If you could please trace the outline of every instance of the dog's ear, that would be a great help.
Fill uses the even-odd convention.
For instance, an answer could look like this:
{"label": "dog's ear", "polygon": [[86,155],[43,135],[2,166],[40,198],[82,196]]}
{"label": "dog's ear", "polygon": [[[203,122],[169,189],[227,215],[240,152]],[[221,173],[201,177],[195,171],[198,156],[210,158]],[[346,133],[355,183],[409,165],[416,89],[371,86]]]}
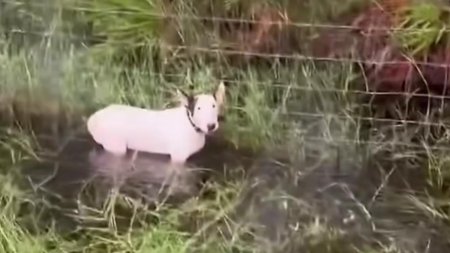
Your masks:
{"label": "dog's ear", "polygon": [[221,81],[213,95],[216,100],[218,105],[221,106],[223,105],[225,101],[226,89],[225,85],[223,81]]}
{"label": "dog's ear", "polygon": [[177,96],[179,101],[182,106],[189,106],[191,100],[192,100],[190,95],[189,95],[183,90],[178,88],[177,91]]}

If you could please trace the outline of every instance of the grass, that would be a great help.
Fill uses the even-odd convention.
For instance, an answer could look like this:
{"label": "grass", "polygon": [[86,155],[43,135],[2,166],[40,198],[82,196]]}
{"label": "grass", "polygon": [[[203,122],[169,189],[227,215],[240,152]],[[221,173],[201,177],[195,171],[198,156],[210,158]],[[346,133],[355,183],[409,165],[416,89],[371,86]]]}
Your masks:
{"label": "grass", "polygon": [[[371,106],[357,90],[364,90],[366,84],[354,65],[293,61],[288,64],[275,60],[270,64],[234,66],[223,57],[189,56],[162,67],[150,60],[132,68],[117,61],[114,48],[105,47],[93,48],[66,41],[63,31],[41,39],[20,50],[11,50],[9,39],[2,40],[0,56],[0,102],[3,119],[0,136],[0,250],[7,253],[12,252],[252,252],[444,252],[448,247],[449,220],[448,211],[448,166],[446,136],[447,128],[437,130],[429,126],[377,121],[366,108]],[[224,173],[206,182],[198,194],[178,203],[149,203],[86,179],[86,186],[74,196],[67,193],[69,185],[53,188],[43,182],[37,183],[30,179],[43,170],[48,177],[48,168],[41,164],[31,174],[27,169],[30,164],[39,164],[52,148],[37,138],[48,129],[64,129],[61,135],[80,129],[86,116],[95,109],[110,103],[126,103],[143,107],[162,108],[171,105],[175,87],[192,88],[196,91],[213,90],[221,76],[228,80],[226,120],[221,126],[220,140],[230,142],[239,149],[252,149],[255,154],[250,167],[227,167]],[[415,112],[415,119],[424,122],[445,122],[448,108],[437,108],[435,112]],[[238,152],[224,164],[220,163],[219,167],[227,166],[240,158]],[[73,159],[65,161],[81,172],[83,168]],[[317,5],[314,13],[322,13],[322,2]],[[344,175],[343,179],[334,177],[337,170]]]}
{"label": "grass", "polygon": [[[141,69],[134,69],[123,72],[116,66],[109,66],[88,58],[84,52],[78,54],[71,51],[59,54],[56,59],[50,54],[42,56],[42,52],[34,51],[12,56],[3,54],[1,77],[4,81],[2,87],[2,96],[15,103],[5,104],[5,111],[10,111],[8,105],[15,104],[15,109],[27,107],[33,110],[22,110],[26,118],[33,114],[56,120],[61,115],[56,112],[62,111],[70,115],[72,121],[81,123],[87,112],[111,102],[121,102],[147,107],[162,107],[167,106],[164,101],[169,98],[173,87],[195,85],[195,90],[212,90],[217,82],[210,69],[206,68],[202,71],[188,69],[179,76],[169,78],[159,75],[153,75]],[[149,225],[142,221],[135,222],[145,224],[126,232],[120,231],[115,221],[114,209],[107,208],[103,205],[98,206],[96,210],[81,219],[85,222],[90,219],[103,221],[105,227],[100,228],[90,227],[85,228],[88,232],[76,241],[62,237],[50,227],[48,233],[40,232],[35,236],[21,230],[16,231],[16,226],[5,226],[9,234],[2,235],[8,240],[8,245],[16,245],[13,240],[25,240],[32,253],[50,249],[49,241],[57,241],[59,246],[53,252],[65,252],[70,250],[76,252],[146,252],[150,250],[158,252],[184,252],[198,246],[198,252],[228,252],[236,248],[242,248],[243,252],[254,252],[252,248],[244,243],[253,237],[244,221],[235,224],[231,219],[234,203],[240,199],[240,189],[245,180],[239,178],[224,186],[218,185],[209,186],[214,196],[194,199],[173,210],[165,211],[158,215],[158,223]],[[230,140],[238,147],[249,147],[257,150],[268,145],[278,145],[284,141],[289,128],[281,121],[289,107],[296,108],[302,106],[307,110],[317,113],[324,111],[336,112],[326,94],[314,91],[314,95],[306,95],[295,88],[311,89],[315,86],[319,87],[335,79],[332,70],[322,72],[320,80],[310,79],[316,70],[310,65],[298,65],[298,72],[288,71],[281,67],[273,67],[270,73],[261,73],[251,69],[239,73],[239,83],[230,84],[226,117],[223,138]],[[23,148],[32,157],[39,156],[33,152],[42,152],[37,143],[33,142],[33,133],[38,131],[32,122],[19,129],[11,128],[19,132],[5,139],[5,150],[20,156],[19,148]],[[20,176],[20,169],[25,163],[23,158],[5,159],[5,175],[16,175],[3,180],[12,184],[23,181]],[[284,79],[279,81],[288,83],[288,87],[275,89],[264,83],[268,76],[280,73]],[[183,223],[176,220],[187,218],[198,221],[189,225],[191,231],[180,232]],[[21,196],[14,199],[16,205],[37,194],[33,192],[21,192]],[[149,215],[144,207],[138,208],[125,204],[125,209],[139,211],[144,218]],[[47,201],[37,201],[39,213],[55,207],[48,207]],[[21,219],[32,220],[37,213],[6,220],[19,223]],[[105,201],[106,205],[119,205],[117,201]],[[6,249],[6,252],[19,252],[26,249]],[[277,102],[269,103],[275,93]],[[11,163],[17,160],[17,168]],[[224,236],[225,231],[232,234]],[[17,141],[16,147],[11,145]],[[18,145],[24,141],[23,147]],[[13,192],[9,189],[4,192]],[[350,80],[340,79],[345,82]],[[320,130],[315,134],[321,134]]]}

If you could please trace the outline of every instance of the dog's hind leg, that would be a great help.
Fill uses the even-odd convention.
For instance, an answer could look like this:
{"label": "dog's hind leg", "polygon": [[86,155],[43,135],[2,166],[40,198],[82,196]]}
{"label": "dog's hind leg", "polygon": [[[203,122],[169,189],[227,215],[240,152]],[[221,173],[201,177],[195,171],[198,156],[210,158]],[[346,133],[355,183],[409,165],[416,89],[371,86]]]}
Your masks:
{"label": "dog's hind leg", "polygon": [[116,155],[122,156],[126,154],[127,150],[127,147],[125,142],[119,140],[116,140],[112,141],[104,141],[102,145],[105,150],[110,152]]}

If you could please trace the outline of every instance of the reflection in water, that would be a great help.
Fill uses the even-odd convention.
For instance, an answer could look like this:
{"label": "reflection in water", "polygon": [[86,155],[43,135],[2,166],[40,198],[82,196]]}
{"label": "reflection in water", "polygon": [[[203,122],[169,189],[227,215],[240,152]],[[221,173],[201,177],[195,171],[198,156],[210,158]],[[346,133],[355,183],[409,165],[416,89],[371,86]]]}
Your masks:
{"label": "reflection in water", "polygon": [[195,166],[175,167],[171,166],[167,157],[151,155],[140,153],[130,153],[123,157],[115,156],[94,145],[88,140],[73,139],[58,156],[44,158],[43,162],[33,163],[22,171],[34,190],[38,194],[38,202],[44,203],[47,214],[59,220],[58,226],[65,231],[75,229],[79,224],[78,215],[87,208],[102,209],[112,192],[119,192],[124,195],[151,204],[163,202],[178,203],[196,194],[198,184],[202,170],[192,168]]}
{"label": "reflection in water", "polygon": [[136,152],[131,152],[124,157],[118,157],[102,150],[94,149],[89,154],[89,162],[92,171],[98,180],[100,180],[111,188],[113,187],[121,189],[121,191],[148,201],[160,201],[160,197],[165,197],[172,196],[176,197],[185,196],[192,196],[196,191],[196,185],[197,179],[196,174],[197,170],[187,167],[189,166],[179,167],[172,166],[169,161],[163,157]]}
{"label": "reflection in water", "polygon": [[[254,166],[248,170],[250,181],[243,195],[243,200],[236,212],[235,222],[250,223],[261,247],[269,250],[263,252],[288,252],[284,249],[277,248],[283,245],[296,252],[326,252],[329,245],[317,243],[317,251],[311,250],[309,242],[304,240],[311,231],[310,225],[316,226],[317,229],[327,227],[338,229],[345,234],[333,245],[344,252],[354,252],[346,245],[361,246],[375,242],[388,245],[394,241],[405,252],[450,252],[450,241],[447,236],[450,230],[437,219],[425,217],[423,210],[410,201],[415,192],[424,192],[426,178],[418,163],[414,169],[405,166],[404,160],[393,161],[387,154],[365,156],[364,152],[360,157],[354,156],[340,156],[338,152],[338,160],[331,156],[324,159],[305,159],[299,163],[280,162],[284,159],[274,159],[269,155],[264,158],[255,160]],[[328,150],[330,155],[332,150]]]}

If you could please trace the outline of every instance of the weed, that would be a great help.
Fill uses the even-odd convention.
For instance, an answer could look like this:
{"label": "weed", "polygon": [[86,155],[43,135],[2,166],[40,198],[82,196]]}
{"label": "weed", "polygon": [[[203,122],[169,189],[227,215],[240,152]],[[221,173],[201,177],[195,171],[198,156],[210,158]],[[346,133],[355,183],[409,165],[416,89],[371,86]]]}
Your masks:
{"label": "weed", "polygon": [[429,51],[431,47],[439,43],[444,39],[446,39],[446,23],[442,20],[443,12],[441,8],[435,4],[431,3],[420,3],[415,5],[409,6],[404,10],[407,14],[405,15],[404,20],[397,28],[404,29],[398,32],[397,38],[401,46],[410,51],[412,55],[416,55],[419,53],[425,54]]}

